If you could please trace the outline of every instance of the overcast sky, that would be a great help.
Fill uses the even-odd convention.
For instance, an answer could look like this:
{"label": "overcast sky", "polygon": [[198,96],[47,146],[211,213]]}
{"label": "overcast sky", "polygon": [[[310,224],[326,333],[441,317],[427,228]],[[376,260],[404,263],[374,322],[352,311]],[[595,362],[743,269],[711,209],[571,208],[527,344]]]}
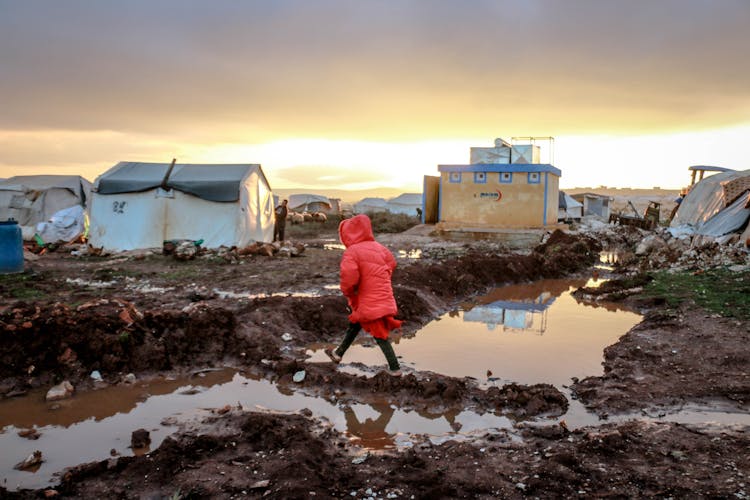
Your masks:
{"label": "overcast sky", "polygon": [[[27,173],[75,173],[76,169],[91,178],[121,160],[260,162],[276,185],[312,184],[345,176],[347,187],[360,171],[363,184],[372,181],[378,162],[401,165],[403,160],[388,155],[410,157],[411,178],[399,166],[399,181],[434,174],[436,163],[468,162],[468,145],[489,146],[496,136],[528,135],[556,136],[564,178],[596,179],[591,184],[621,184],[626,180],[594,170],[594,153],[604,169],[606,150],[642,137],[650,154],[632,155],[645,163],[650,158],[671,176],[686,177],[687,164],[729,162],[725,167],[750,168],[745,148],[725,147],[722,138],[740,138],[750,123],[750,0],[264,1],[209,0],[0,0],[0,177]],[[303,153],[280,161],[279,146],[315,145],[307,157]],[[694,157],[658,151],[695,140],[681,149],[693,149]],[[684,166],[663,163],[677,156]],[[642,172],[652,174],[657,165]]]}

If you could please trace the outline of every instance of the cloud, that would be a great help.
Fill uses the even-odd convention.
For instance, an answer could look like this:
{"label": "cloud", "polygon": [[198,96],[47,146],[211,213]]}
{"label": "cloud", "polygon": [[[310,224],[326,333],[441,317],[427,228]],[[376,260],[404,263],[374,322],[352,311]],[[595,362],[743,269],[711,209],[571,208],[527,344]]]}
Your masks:
{"label": "cloud", "polygon": [[750,65],[744,64],[748,45],[745,26],[750,25],[750,4],[744,1],[667,0],[658,2],[544,1],[316,1],[289,0],[263,1],[130,0],[127,4],[78,0],[25,2],[0,0],[0,60],[2,64],[0,129],[103,130],[177,137],[184,141],[262,142],[284,137],[327,137],[378,140],[417,140],[432,137],[493,137],[497,128],[512,125],[518,134],[556,135],[566,133],[678,130],[724,126],[745,120],[750,110]]}
{"label": "cloud", "polygon": [[280,185],[305,186],[315,186],[328,185],[343,186],[349,189],[355,189],[361,186],[382,184],[383,174],[377,171],[339,167],[308,165],[297,166],[280,169],[275,172],[275,177],[281,181]]}

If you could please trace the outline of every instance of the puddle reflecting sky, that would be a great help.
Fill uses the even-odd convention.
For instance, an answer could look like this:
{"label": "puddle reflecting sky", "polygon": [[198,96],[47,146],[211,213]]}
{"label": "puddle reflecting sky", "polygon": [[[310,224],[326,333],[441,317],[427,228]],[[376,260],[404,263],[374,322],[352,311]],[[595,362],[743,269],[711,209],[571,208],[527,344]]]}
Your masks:
{"label": "puddle reflecting sky", "polygon": [[[545,280],[533,283],[502,287],[429,323],[412,338],[395,338],[394,347],[404,366],[459,377],[470,376],[486,382],[488,369],[499,379],[496,383],[515,382],[527,384],[550,383],[560,387],[571,383],[571,378],[602,374],[603,348],[610,345],[640,321],[641,316],[615,305],[595,306],[578,303],[569,293],[579,287],[597,285],[593,280]],[[344,363],[357,362],[372,366],[384,365],[385,361],[379,349],[356,344],[345,354]],[[325,361],[324,354],[315,351],[312,361]]]}
{"label": "puddle reflecting sky", "polygon": [[[381,449],[408,444],[410,434],[454,435],[454,428],[460,428],[461,436],[487,427],[511,429],[511,422],[507,418],[488,414],[482,415],[466,410],[434,414],[400,409],[387,403],[340,406],[320,398],[307,396],[293,391],[291,387],[280,387],[266,380],[253,379],[228,369],[198,377],[170,381],[158,380],[146,385],[110,387],[76,395],[71,399],[62,401],[58,410],[51,410],[52,404],[44,402],[44,392],[36,392],[26,397],[0,402],[0,480],[7,480],[6,488],[39,488],[48,485],[55,472],[77,464],[109,458],[111,448],[121,455],[131,455],[130,438],[133,430],[144,428],[151,432],[151,449],[155,449],[166,436],[174,432],[175,427],[161,424],[163,418],[175,416],[183,420],[204,414],[208,409],[241,404],[243,408],[294,412],[307,407],[318,417],[325,417],[355,442],[370,449]],[[42,450],[45,461],[35,473],[13,470],[14,466],[35,450]],[[17,435],[18,429],[35,428],[42,434],[38,440],[28,440]]]}

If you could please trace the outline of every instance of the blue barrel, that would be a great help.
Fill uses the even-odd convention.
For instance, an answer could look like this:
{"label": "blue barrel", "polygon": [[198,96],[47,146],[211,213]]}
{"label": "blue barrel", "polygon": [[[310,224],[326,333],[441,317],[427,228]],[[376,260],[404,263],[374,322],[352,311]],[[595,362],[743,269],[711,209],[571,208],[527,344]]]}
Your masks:
{"label": "blue barrel", "polygon": [[16,221],[11,219],[6,221],[0,221],[0,274],[16,273],[23,272],[24,268],[23,247],[22,232]]}

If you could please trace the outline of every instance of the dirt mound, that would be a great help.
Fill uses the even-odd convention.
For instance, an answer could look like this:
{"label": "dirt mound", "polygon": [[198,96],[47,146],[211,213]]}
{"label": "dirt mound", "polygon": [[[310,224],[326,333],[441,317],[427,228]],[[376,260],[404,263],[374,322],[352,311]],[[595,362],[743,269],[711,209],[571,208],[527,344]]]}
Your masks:
{"label": "dirt mound", "polygon": [[425,289],[431,293],[443,298],[454,297],[463,297],[502,283],[521,282],[545,278],[558,278],[590,266],[597,260],[601,247],[597,241],[585,235],[575,235],[556,230],[544,244],[537,246],[529,255],[513,254],[490,254],[471,250],[465,255],[457,258],[429,264],[418,263],[396,269],[393,283],[418,289]]}
{"label": "dirt mound", "polygon": [[[66,472],[56,491],[62,495],[83,498],[117,497],[128,498],[159,498],[176,496],[191,498],[243,496],[281,498],[337,497],[420,498],[485,498],[606,496],[631,497],[743,497],[750,459],[745,451],[750,445],[748,433],[727,429],[716,431],[673,424],[625,423],[569,432],[562,426],[528,427],[521,442],[503,434],[491,434],[471,443],[451,441],[438,445],[420,441],[403,453],[362,455],[336,432],[326,429],[299,415],[269,415],[232,410],[224,415],[208,417],[199,427],[168,437],[159,448],[146,456],[117,458],[80,466]],[[43,492],[23,491],[13,494],[0,489],[0,494],[32,499]]]}
{"label": "dirt mound", "polygon": [[39,306],[21,303],[0,313],[0,334],[4,340],[0,344],[0,377],[3,381],[1,389],[7,392],[27,382],[32,386],[47,384],[56,379],[87,380],[91,370],[97,370],[107,379],[117,379],[119,373],[149,370],[168,370],[180,365],[199,366],[222,358],[228,350],[236,325],[233,313],[221,308],[196,307],[188,311],[140,311],[131,303],[117,299],[102,299],[73,308],[62,304]]}
{"label": "dirt mound", "polygon": [[648,314],[641,323],[626,334],[615,344],[605,349],[604,376],[585,378],[572,386],[578,397],[589,407],[601,413],[618,412],[663,406],[670,407],[690,402],[707,403],[722,399],[728,404],[745,411],[750,410],[750,380],[746,368],[750,363],[750,359],[746,347],[750,338],[750,325],[733,319],[713,317],[700,310],[685,308],[678,314],[658,310]]}
{"label": "dirt mound", "polygon": [[[495,387],[485,390],[478,387],[471,379],[465,378],[460,379],[429,372],[420,372],[418,376],[407,374],[401,377],[393,377],[382,371],[371,377],[353,375],[335,370],[332,364],[307,364],[294,360],[283,360],[272,365],[274,373],[279,376],[279,383],[283,385],[294,385],[319,396],[339,402],[387,401],[403,408],[416,408],[420,409],[473,407],[482,413],[492,411],[520,419],[544,415],[560,415],[567,411],[568,401],[562,393],[549,384],[526,385],[510,384],[501,388]],[[305,378],[302,384],[292,384],[292,374],[305,369]]]}

